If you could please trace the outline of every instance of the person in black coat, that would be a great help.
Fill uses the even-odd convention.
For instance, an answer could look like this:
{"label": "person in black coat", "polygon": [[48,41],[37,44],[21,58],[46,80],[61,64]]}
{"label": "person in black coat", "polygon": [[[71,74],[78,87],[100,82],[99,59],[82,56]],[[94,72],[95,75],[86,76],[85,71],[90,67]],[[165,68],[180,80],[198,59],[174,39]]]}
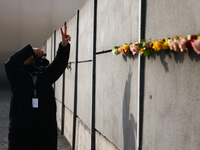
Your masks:
{"label": "person in black coat", "polygon": [[64,33],[61,27],[62,42],[60,42],[56,57],[52,63],[46,66],[46,65],[42,67],[35,63],[36,57],[41,60],[41,57],[45,54],[42,50],[38,48],[32,48],[31,45],[28,45],[12,55],[5,64],[5,66],[7,77],[10,83],[12,94],[10,105],[9,121],[8,148],[10,150],[57,150],[57,133],[56,110],[56,104],[55,100],[54,91],[52,85],[63,73],[68,63],[69,56],[70,50],[70,46],[69,42],[71,39],[70,35],[67,35],[67,27],[65,26]]}

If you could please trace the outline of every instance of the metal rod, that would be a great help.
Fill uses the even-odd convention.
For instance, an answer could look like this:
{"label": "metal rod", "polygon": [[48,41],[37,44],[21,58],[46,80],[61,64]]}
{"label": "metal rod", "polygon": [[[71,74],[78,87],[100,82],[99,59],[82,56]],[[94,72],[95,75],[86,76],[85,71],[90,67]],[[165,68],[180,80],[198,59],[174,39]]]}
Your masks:
{"label": "metal rod", "polygon": [[[137,120],[138,123],[137,128],[137,146],[138,150],[142,150],[142,146],[143,124],[143,119],[144,101],[144,91],[145,73],[145,58],[140,55],[138,57],[138,103]],[[145,39],[145,35],[146,19],[146,0],[139,0],[139,32],[138,37],[139,43],[141,39]]]}
{"label": "metal rod", "polygon": [[92,79],[92,116],[91,133],[91,150],[95,150],[96,145],[94,144],[96,143],[95,140],[96,136],[95,138],[95,100],[96,102],[95,98],[96,82],[96,38],[97,34],[96,36],[97,30],[97,0],[94,0],[94,16],[93,37],[93,62]]}
{"label": "metal rod", "polygon": [[[64,135],[64,129],[65,115],[65,103],[64,105],[65,97],[65,70],[63,73],[63,83],[62,87],[63,85],[62,92],[62,106],[61,115],[62,113],[61,122],[61,134]],[[66,24],[68,23],[64,22],[64,26],[66,26]]]}
{"label": "metal rod", "polygon": [[74,113],[73,120],[73,137],[72,146],[72,150],[75,150],[75,144],[76,140],[75,142],[76,136],[76,126],[77,110],[77,81],[78,65],[78,47],[79,31],[79,10],[77,10],[77,27],[76,31],[77,29],[76,34],[76,49],[75,64],[75,81],[74,85],[75,83],[74,88],[74,111],[73,115]]}

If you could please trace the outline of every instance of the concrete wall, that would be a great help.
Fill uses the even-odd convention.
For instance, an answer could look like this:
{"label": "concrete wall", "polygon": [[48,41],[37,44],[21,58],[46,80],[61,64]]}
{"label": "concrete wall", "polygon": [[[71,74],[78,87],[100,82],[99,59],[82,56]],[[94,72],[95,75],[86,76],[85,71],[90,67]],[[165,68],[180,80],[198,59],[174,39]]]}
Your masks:
{"label": "concrete wall", "polygon": [[65,103],[65,114],[64,125],[65,123],[64,130],[64,134],[72,146],[73,136],[73,120],[74,102],[74,97],[75,79],[75,65],[76,47],[76,36],[77,30],[76,32],[77,17],[75,14],[67,23],[67,28],[68,34],[72,35],[71,36],[71,40],[70,44],[71,44],[70,56],[69,61],[72,62],[71,67],[71,68],[65,71],[65,95],[64,99]]}
{"label": "concrete wall", "polygon": [[[96,129],[104,136],[114,145],[119,149],[132,149],[136,148],[136,138],[137,116],[137,96],[138,74],[137,76],[138,64],[137,57],[133,58],[123,58],[122,56],[116,57],[109,52],[96,55]],[[130,43],[132,41],[138,41],[138,1],[128,0],[125,4],[123,0],[119,0],[116,4],[116,0],[105,1],[107,0],[98,1],[97,10],[97,52],[100,52],[111,49],[117,45],[122,45],[126,43]],[[98,149],[103,149],[102,145],[96,145]]]}
{"label": "concrete wall", "polygon": [[[200,68],[199,65],[200,57],[190,49],[189,53],[171,53],[163,52],[157,55],[152,55],[154,56],[145,59],[145,76],[144,115],[143,138],[143,149],[166,150],[170,149],[185,150],[189,149],[198,150],[200,146],[199,137],[200,139],[200,131],[199,110],[200,104],[199,97],[200,95],[198,91],[200,80],[198,77]],[[187,1],[187,0],[168,2],[170,1],[149,0],[147,3],[146,37],[146,39],[157,39],[167,37],[173,37],[177,35],[183,36],[190,34],[196,34],[200,33],[199,25],[200,21],[197,14],[199,10],[200,1],[195,0]]]}
{"label": "concrete wall", "polygon": [[[97,22],[96,61],[95,104],[95,133],[96,137],[95,141],[97,150],[107,149],[112,150],[120,149],[129,150],[134,150],[138,149],[138,134],[143,138],[140,146],[143,150],[192,149],[197,150],[200,146],[199,140],[200,136],[199,105],[199,85],[200,81],[198,77],[200,69],[198,65],[200,58],[192,49],[188,53],[162,52],[157,53],[143,59],[144,63],[142,66],[144,70],[144,81],[140,84],[138,75],[139,67],[139,56],[113,56],[110,51],[114,46],[118,46],[127,43],[139,41],[138,36],[140,31],[139,28],[139,1],[133,1],[129,0],[125,3],[121,0],[116,1],[98,0],[97,7]],[[65,70],[65,92],[64,103],[65,107],[64,122],[64,134],[72,146],[73,142],[73,127],[75,88],[77,91],[77,107],[75,145],[75,149],[91,149],[92,99],[93,47],[93,42],[94,4],[93,0],[88,0],[80,10],[79,15],[78,53],[76,53],[76,35],[77,15],[75,15],[67,22],[68,32],[72,38],[71,44],[70,61],[72,62],[71,69]],[[177,35],[183,36],[189,34],[195,34],[200,33],[198,15],[198,7],[200,2],[196,0],[186,1],[188,0],[170,2],[168,1],[150,0],[146,2],[146,17],[145,36],[147,40],[153,40],[168,37],[173,37]],[[55,91],[57,102],[57,119],[59,128],[62,128],[62,82],[62,77],[55,83]],[[139,92],[138,85],[144,86],[143,113],[143,125],[139,126],[138,109]],[[52,57],[52,52],[48,49],[53,45],[54,37],[52,36],[46,42],[48,57]],[[56,31],[56,48],[60,37],[60,30]],[[75,59],[78,55],[78,68],[75,67]],[[143,133],[139,134],[137,126],[142,127]],[[77,69],[77,85],[75,85],[75,74]]]}

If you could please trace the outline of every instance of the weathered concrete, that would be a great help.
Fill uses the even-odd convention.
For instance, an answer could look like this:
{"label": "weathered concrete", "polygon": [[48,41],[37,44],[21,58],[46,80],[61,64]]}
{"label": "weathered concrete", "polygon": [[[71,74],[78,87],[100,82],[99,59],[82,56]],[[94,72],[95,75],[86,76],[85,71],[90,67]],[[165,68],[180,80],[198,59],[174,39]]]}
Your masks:
{"label": "weathered concrete", "polygon": [[62,115],[62,105],[61,101],[56,99],[57,111],[57,125],[59,129],[61,129]]}
{"label": "weathered concrete", "polygon": [[52,58],[51,54],[52,56],[51,50],[52,52],[52,42],[51,44],[52,40],[52,36],[48,38],[46,42],[46,59],[48,59],[51,64],[51,56]]}
{"label": "weathered concrete", "polygon": [[76,143],[75,150],[81,150],[79,149],[87,150],[91,149],[91,136],[90,129],[78,118],[77,117],[77,121],[76,125],[77,123],[76,134]]}
{"label": "weathered concrete", "polygon": [[148,0],[147,2],[146,23],[146,39],[152,39],[150,40],[159,39],[177,36],[186,36],[189,34],[196,34],[200,33],[199,22],[200,24],[199,16],[195,14],[198,14],[199,10],[200,1],[196,0],[189,0],[191,1],[186,0],[168,1],[152,0]]}
{"label": "weathered concrete", "polygon": [[71,39],[70,44],[71,44],[70,53],[69,62],[72,62],[71,67],[70,69],[66,69],[65,74],[65,105],[72,111],[73,111],[74,101],[74,95],[75,73],[75,68],[76,50],[76,38],[77,30],[76,32],[77,22],[77,17],[75,14],[67,23],[67,34],[71,35]]}
{"label": "weathered concrete", "polygon": [[200,79],[198,77],[200,68],[198,64],[200,59],[193,51],[189,57],[188,54],[174,53],[170,53],[164,52],[159,55],[155,55],[146,60],[145,81],[145,92],[144,115],[143,140],[143,149],[165,150],[170,149],[180,149],[185,150],[189,149],[198,150],[200,146],[199,137],[200,139],[200,129],[199,112],[200,103],[199,99],[200,95],[199,90]]}
{"label": "weathered concrete", "polygon": [[[200,57],[192,50],[188,53],[173,53],[163,52],[156,55],[156,54],[146,59],[145,66],[145,82],[144,113],[143,138],[143,149],[146,150],[150,149],[159,150],[177,149],[186,150],[191,149],[198,150],[200,146],[199,137],[200,139],[200,131],[199,110],[200,104],[199,99],[200,95],[198,90],[199,88],[200,80],[198,77],[200,72],[199,63]],[[151,1],[147,1],[147,10],[146,33],[146,39],[156,39],[172,37],[172,38],[177,35],[182,36],[186,36],[189,34],[196,34],[200,33],[198,16],[200,1],[193,0],[189,1],[186,0],[169,2],[170,1],[149,0]]]}
{"label": "weathered concrete", "polygon": [[75,63],[72,63],[71,65],[71,69],[66,69],[65,72],[65,104],[72,112],[74,109],[74,88],[75,80],[74,82],[75,78]]}
{"label": "weathered concrete", "polygon": [[117,146],[115,146],[110,142],[105,138],[107,137],[105,137],[97,131],[96,131],[95,135],[96,133],[96,150],[117,150],[119,149],[115,147]]}
{"label": "weathered concrete", "polygon": [[81,9],[79,15],[79,46],[79,50],[78,59],[79,61],[92,60],[93,52],[93,0],[88,0],[85,4]]}
{"label": "weathered concrete", "polygon": [[134,41],[138,41],[138,14],[139,12],[138,5],[139,7],[138,0],[126,0],[126,2],[123,0],[118,0],[117,2],[114,0],[108,0],[110,1],[104,0],[100,0],[99,2],[98,0],[97,11],[98,9],[97,16],[97,52],[101,51],[111,49],[115,46],[124,45],[122,44],[128,43],[128,44]]}
{"label": "weathered concrete", "polygon": [[[120,149],[132,149],[136,148],[137,110],[137,102],[138,68],[137,57],[128,58],[120,56],[117,57],[112,55],[112,53],[107,53],[105,54],[97,55],[96,66],[96,128],[99,132]],[[115,46],[124,45],[125,43],[129,43],[138,41],[138,21],[139,5],[138,1],[134,1],[128,0],[125,4],[123,0],[116,1],[112,0],[110,1],[102,0],[98,1],[97,10],[97,52],[111,49]],[[95,140],[101,140],[101,138]],[[101,141],[96,141],[101,143]]]}
{"label": "weathered concrete", "polygon": [[88,62],[86,63],[79,63],[78,70],[78,80],[77,103],[77,113],[78,117],[88,126],[89,129],[91,126],[91,121],[92,99],[92,62]]}
{"label": "weathered concrete", "polygon": [[70,49],[71,47],[70,52],[70,56],[69,61],[74,62],[75,62],[76,54],[76,38],[77,30],[76,32],[77,24],[77,15],[74,15],[67,23],[67,35],[68,33],[71,37],[70,45],[71,43],[71,45]]}
{"label": "weathered concrete", "polygon": [[73,112],[69,109],[66,107],[65,108],[65,119],[64,126],[65,124],[64,129],[64,134],[67,139],[68,140],[70,145],[72,145],[73,133]]}
{"label": "weathered concrete", "polygon": [[117,57],[112,55],[112,53],[107,53],[105,54],[97,55],[96,74],[96,128],[99,132],[120,149],[134,149],[136,146],[136,141],[137,119],[137,107],[138,87],[137,89],[138,81],[138,61],[137,57],[131,57],[131,58],[119,56]]}

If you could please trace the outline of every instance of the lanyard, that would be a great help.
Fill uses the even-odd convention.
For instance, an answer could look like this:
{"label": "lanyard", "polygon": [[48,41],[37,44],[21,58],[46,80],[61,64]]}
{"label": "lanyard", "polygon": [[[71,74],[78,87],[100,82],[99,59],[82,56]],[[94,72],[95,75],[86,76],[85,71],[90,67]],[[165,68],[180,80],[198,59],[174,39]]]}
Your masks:
{"label": "lanyard", "polygon": [[37,79],[37,75],[32,75],[29,71],[29,73],[31,76],[33,81],[34,89],[34,97],[35,99],[37,95],[36,90],[36,85]]}

